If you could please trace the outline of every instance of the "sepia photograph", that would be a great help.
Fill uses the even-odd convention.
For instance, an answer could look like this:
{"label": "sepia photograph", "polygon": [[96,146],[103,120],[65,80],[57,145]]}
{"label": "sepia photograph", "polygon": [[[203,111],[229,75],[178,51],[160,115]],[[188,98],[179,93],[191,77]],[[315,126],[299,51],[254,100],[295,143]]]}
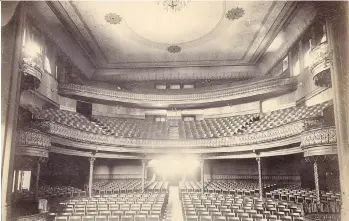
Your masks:
{"label": "sepia photograph", "polygon": [[23,1],[1,1],[1,221],[349,221],[349,1],[194,0],[99,0]]}

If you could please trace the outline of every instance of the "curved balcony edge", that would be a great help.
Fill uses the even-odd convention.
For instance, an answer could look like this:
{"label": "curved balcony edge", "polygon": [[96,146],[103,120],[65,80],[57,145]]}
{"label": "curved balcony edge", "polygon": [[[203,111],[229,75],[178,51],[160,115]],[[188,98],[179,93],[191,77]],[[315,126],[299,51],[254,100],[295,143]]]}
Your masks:
{"label": "curved balcony edge", "polygon": [[138,147],[153,148],[159,150],[158,146],[169,148],[175,147],[176,148],[196,148],[209,147],[240,146],[265,143],[291,137],[300,134],[304,131],[304,121],[299,121],[291,122],[291,123],[267,130],[254,133],[238,135],[230,137],[213,138],[205,139],[189,139],[183,140],[179,139],[173,140],[162,140],[140,139],[124,138],[91,133],[68,127],[57,123],[45,121],[36,126],[43,128],[47,128],[46,132],[51,135],[64,138],[75,141],[88,143],[126,147]]}
{"label": "curved balcony edge", "polygon": [[94,86],[71,84],[63,84],[59,85],[59,94],[63,96],[72,96],[85,97],[91,99],[102,100],[112,102],[117,102],[141,104],[152,104],[161,102],[162,105],[199,104],[205,102],[216,102],[228,100],[234,100],[262,95],[287,93],[297,89],[298,81],[296,77],[289,77],[287,78],[281,78],[259,81],[236,87],[223,87],[218,90],[209,91],[201,93],[179,94],[149,94],[118,90],[114,90],[106,89]]}

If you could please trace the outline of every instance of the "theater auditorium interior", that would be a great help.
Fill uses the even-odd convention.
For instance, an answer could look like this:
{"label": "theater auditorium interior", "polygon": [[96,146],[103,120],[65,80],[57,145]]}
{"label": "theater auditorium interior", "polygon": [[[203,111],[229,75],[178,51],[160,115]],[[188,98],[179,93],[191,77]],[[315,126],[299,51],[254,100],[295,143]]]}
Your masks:
{"label": "theater auditorium interior", "polygon": [[21,1],[1,2],[1,155],[1,204],[2,220],[33,221],[320,221],[349,221],[349,162],[348,127],[349,123],[348,26],[348,1],[334,1],[225,1],[155,0],[151,1]]}

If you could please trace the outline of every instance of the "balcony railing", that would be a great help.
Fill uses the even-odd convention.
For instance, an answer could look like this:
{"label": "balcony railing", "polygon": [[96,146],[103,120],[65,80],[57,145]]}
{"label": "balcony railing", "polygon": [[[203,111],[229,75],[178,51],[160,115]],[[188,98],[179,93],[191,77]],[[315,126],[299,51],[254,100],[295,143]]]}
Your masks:
{"label": "balcony railing", "polygon": [[313,147],[311,146],[331,145],[336,144],[337,140],[336,135],[336,131],[334,127],[318,127],[320,128],[316,128],[308,130],[304,132],[303,133],[301,137],[301,144],[302,148]]}
{"label": "balcony railing", "polygon": [[27,129],[23,130],[19,130],[17,133],[16,142],[16,154],[21,155],[25,155],[41,157],[48,157],[48,149],[51,145],[50,137],[38,130],[32,129]]}
{"label": "balcony railing", "polygon": [[324,42],[319,45],[313,48],[310,52],[311,59],[312,59],[310,67],[315,85],[323,87],[327,87],[331,86],[330,60],[331,62],[329,47],[328,42]]}
{"label": "balcony railing", "polygon": [[97,99],[133,103],[146,103],[161,102],[161,104],[189,104],[201,102],[208,102],[237,99],[263,94],[288,90],[286,91],[296,90],[298,82],[296,78],[280,78],[257,81],[234,87],[229,87],[222,85],[223,86],[214,90],[182,94],[161,94],[157,92],[155,93],[143,93],[131,91],[117,90],[88,85],[66,84],[59,85],[59,93],[68,96],[79,96]]}

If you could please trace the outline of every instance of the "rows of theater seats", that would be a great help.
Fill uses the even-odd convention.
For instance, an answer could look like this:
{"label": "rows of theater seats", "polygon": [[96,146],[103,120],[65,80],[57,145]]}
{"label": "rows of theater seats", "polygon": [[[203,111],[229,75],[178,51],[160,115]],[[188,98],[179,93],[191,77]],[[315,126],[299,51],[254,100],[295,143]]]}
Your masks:
{"label": "rows of theater seats", "polygon": [[[258,181],[254,180],[235,181],[229,180],[225,180],[223,181],[212,181],[204,183],[204,192],[211,193],[237,194],[246,196],[259,194],[259,190]],[[181,181],[179,184],[179,188],[180,192],[185,192],[189,193],[194,192],[201,192],[201,186],[200,182],[192,181]],[[270,182],[263,182],[263,192],[270,191],[277,188],[277,184]]]}
{"label": "rows of theater seats", "polygon": [[84,131],[97,134],[109,134],[103,128],[94,122],[91,121],[81,114],[74,112],[64,110],[50,109],[44,109],[40,111],[35,113],[34,114],[34,118],[48,121],[52,121],[58,123]]}
{"label": "rows of theater seats", "polygon": [[249,126],[246,130],[247,133],[253,133],[277,127],[292,122],[299,120],[304,119],[310,118],[318,116],[322,116],[323,112],[323,109],[330,105],[330,102],[326,102],[311,106],[294,107],[273,111],[269,113],[264,113],[260,114],[259,119]]}
{"label": "rows of theater seats", "polygon": [[91,198],[85,198],[73,199],[60,203],[60,207],[55,209],[57,210],[50,214],[50,220],[61,221],[160,221],[164,216],[165,210],[168,200],[168,195],[165,193],[132,193],[127,194],[120,194],[104,196],[95,196]]}
{"label": "rows of theater seats", "polygon": [[[330,105],[330,102],[323,103],[311,106],[293,107],[261,114],[243,115],[219,118],[208,118],[198,121],[187,121],[177,120],[179,139],[200,139],[226,137],[247,133],[253,133],[270,129],[292,122],[321,115],[324,108]],[[128,118],[107,117],[103,116],[92,116],[90,120],[78,113],[62,110],[46,109],[35,114],[35,118],[42,119],[59,123],[88,132],[100,134],[111,135],[118,137],[145,139],[169,139],[169,123],[161,121],[152,121],[140,119]]]}
{"label": "rows of theater seats", "polygon": [[141,139],[168,139],[168,127],[169,127],[167,122],[153,121],[144,120],[140,119],[126,118],[116,118],[101,116],[93,116],[93,118],[96,122],[105,127],[105,129],[115,136],[120,137],[133,137]]}
{"label": "rows of theater seats", "polygon": [[296,203],[303,204],[304,211],[306,214],[317,213],[339,213],[340,211],[341,198],[339,193],[327,192],[320,191],[320,202],[317,202],[315,190],[303,189],[298,186],[292,186],[285,188],[279,188],[270,192],[266,193],[266,199],[272,199]]}
{"label": "rows of theater seats", "polygon": [[[86,192],[80,189],[74,187],[68,186],[53,186],[55,187],[49,186],[40,186],[38,190],[38,197],[40,198],[49,199],[55,197],[68,197],[85,196]],[[35,198],[35,193],[32,189],[31,191],[24,191],[16,193],[13,194],[13,199],[18,200],[16,201],[25,200],[30,200]]]}
{"label": "rows of theater seats", "polygon": [[[205,187],[205,192],[212,193],[220,193],[233,194],[237,194],[246,196],[259,194],[259,185],[258,180],[247,180],[241,181],[226,180],[222,181],[218,181],[208,182],[206,186]],[[269,191],[276,188],[277,184],[273,183],[275,182],[270,182],[264,181],[263,184],[263,192]]]}
{"label": "rows of theater seats", "polygon": [[[126,180],[122,179],[124,180],[100,180],[93,183],[93,185],[92,189],[94,193],[103,195],[106,194],[127,193],[132,192],[140,192],[142,187],[142,183],[141,180],[137,179],[131,180]],[[169,181],[146,181],[145,184],[145,191],[148,192],[168,192],[169,185]]]}
{"label": "rows of theater seats", "polygon": [[183,217],[185,221],[274,221],[278,220],[285,221],[299,221],[303,220],[302,214],[302,210],[299,205],[293,203],[283,202],[279,202],[269,199],[265,201],[253,196],[247,196],[224,194],[219,194],[207,193],[203,194],[199,193],[181,193]]}
{"label": "rows of theater seats", "polygon": [[250,124],[252,124],[257,118],[258,120],[258,115],[241,115],[237,116],[228,117],[220,118],[209,118],[199,121],[179,121],[179,132],[180,138],[193,139],[214,138],[232,136],[238,134],[242,134]]}

